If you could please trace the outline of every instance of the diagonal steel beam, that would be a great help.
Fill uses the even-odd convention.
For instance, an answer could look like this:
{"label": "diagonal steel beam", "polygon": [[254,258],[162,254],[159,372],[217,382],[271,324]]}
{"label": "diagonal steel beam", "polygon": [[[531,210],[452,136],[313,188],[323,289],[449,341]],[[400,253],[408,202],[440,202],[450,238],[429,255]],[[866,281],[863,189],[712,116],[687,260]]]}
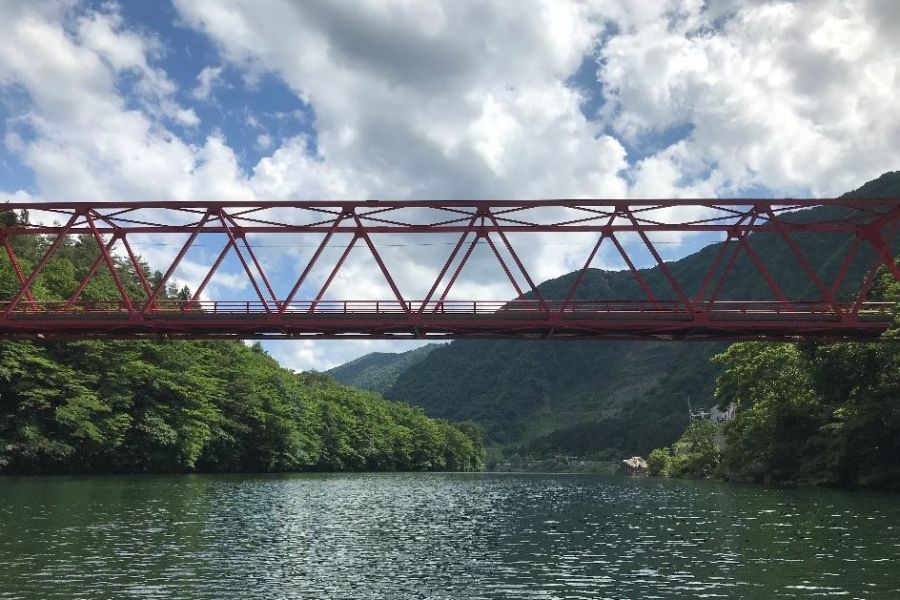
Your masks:
{"label": "diagonal steel beam", "polygon": [[358,238],[355,234],[354,236],[343,252],[321,288],[312,302],[307,312],[310,314],[314,313],[317,306],[321,301],[329,287],[357,241]]}
{"label": "diagonal steel beam", "polygon": [[[20,286],[24,289],[26,280],[16,255],[5,234],[0,237],[6,252],[10,260]],[[26,288],[26,298],[28,301],[31,310],[37,310],[37,305],[35,304],[35,300],[31,291]]]}
{"label": "diagonal steel beam", "polygon": [[342,221],[347,216],[343,211],[334,220],[331,227],[327,232],[322,240],[314,252],[311,258],[291,289],[278,311],[278,315],[283,315],[295,297],[324,250]]}
{"label": "diagonal steel beam", "polygon": [[535,284],[527,270],[524,266],[513,246],[508,239],[502,228],[497,221],[493,214],[489,213],[494,224],[497,229],[498,234],[514,261],[530,288],[533,295],[539,302],[542,310],[546,310],[546,305],[543,297],[538,288]]}
{"label": "diagonal steel beam", "polygon": [[856,258],[859,250],[862,244],[862,239],[857,236],[852,243],[844,257],[833,282],[829,289],[830,296],[836,298],[853,262]]}
{"label": "diagonal steel beam", "polygon": [[411,305],[406,302],[399,290],[399,289],[390,273],[386,267],[380,255],[370,237],[365,231],[358,215],[354,214],[354,219],[357,225],[360,229],[359,237],[363,239],[392,291],[403,310],[407,315],[411,314]]}
{"label": "diagonal steel beam", "polygon": [[225,211],[220,211],[218,216],[225,230],[226,235],[240,262],[244,270],[264,309],[268,313],[272,312],[260,288],[258,283],[241,251],[232,228],[227,225]]}
{"label": "diagonal steel beam", "polygon": [[[734,234],[733,232],[726,233],[726,239],[722,242],[716,255],[701,283],[695,296],[695,303],[701,303],[705,301],[708,288],[724,257]],[[742,213],[735,225],[739,225],[745,220],[752,215],[751,212]]]}
{"label": "diagonal steel beam", "polygon": [[[245,234],[241,236],[241,238],[252,261],[262,280],[264,285],[269,293],[273,303],[275,304],[277,309],[278,302],[277,297],[271,284],[263,268]],[[233,217],[223,211],[222,215],[228,219],[236,230],[240,230],[240,227]]]}
{"label": "diagonal steel beam", "polygon": [[182,307],[182,311],[187,312],[198,301],[211,279],[217,271],[232,246],[232,242],[229,240],[226,244],[213,263],[209,270],[189,301]]}
{"label": "diagonal steel beam", "polygon": [[460,250],[467,236],[473,231],[474,226],[478,218],[477,212],[470,219],[468,228],[461,234],[447,260],[442,267],[420,306],[417,312],[421,316],[437,289],[441,281]]}
{"label": "diagonal steel beam", "polygon": [[447,285],[444,289],[432,312],[437,312],[438,308],[443,305],[452,287],[455,283],[458,277],[478,243],[480,237],[476,232],[476,234],[450,279]]}
{"label": "diagonal steel beam", "polygon": [[[885,267],[889,270],[898,281],[900,281],[900,268],[897,264],[895,258],[892,254],[886,238],[883,234],[880,227],[870,227],[866,233],[866,237]],[[888,238],[892,237],[889,234]]]}
{"label": "diagonal steel beam", "polygon": [[98,231],[96,225],[88,211],[86,218],[103,260],[106,264],[111,276],[123,302],[128,312],[132,313],[134,308],[130,298],[122,282],[115,264],[109,252],[118,237],[114,234],[108,247],[104,243],[102,235]]}
{"label": "diagonal steel beam", "polygon": [[791,307],[792,303],[783,292],[780,288],[748,241],[746,233],[738,238],[739,243],[756,267],[765,280],[768,286],[775,295],[778,300],[787,307]]}
{"label": "diagonal steel beam", "polygon": [[660,269],[669,283],[676,295],[687,311],[692,315],[695,313],[694,308],[689,298],[672,274],[667,264],[661,257],[654,246],[649,239],[644,230],[640,228],[634,216],[628,208],[625,212],[629,219],[635,226],[639,235],[644,243],[651,253]]}
{"label": "diagonal steel beam", "polygon": [[521,299],[524,294],[499,252],[495,245],[491,239],[488,233],[484,237],[493,253],[497,259],[508,279],[511,283],[517,295],[517,299]]}
{"label": "diagonal steel beam", "polygon": [[636,280],[648,299],[656,309],[660,309],[660,305],[658,300],[643,277],[640,272],[635,266],[615,234],[610,234],[610,238],[613,242],[619,253],[626,263],[634,279]]}
{"label": "diagonal steel beam", "polygon": [[883,260],[881,256],[876,254],[869,270],[860,288],[856,298],[849,312],[854,316],[858,315],[859,311],[876,279],[880,268],[883,264]]}
{"label": "diagonal steel beam", "polygon": [[[607,230],[604,230],[590,252],[583,266],[574,280],[572,285],[569,290],[558,311],[560,316],[564,315],[565,311],[573,300],[576,294],[577,289],[582,282],[591,263],[597,254],[603,242],[608,235]],[[609,217],[605,227],[610,227],[619,214],[615,212]]]}
{"label": "diagonal steel beam", "polygon": [[68,234],[77,221],[82,212],[75,210],[66,224],[53,240],[29,276],[9,303],[3,313],[3,318],[8,318],[9,314],[16,308],[23,297],[31,292],[31,287]]}
{"label": "diagonal steel beam", "polygon": [[820,278],[806,256],[797,245],[791,236],[785,231],[780,220],[773,212],[769,205],[765,209],[769,222],[775,226],[776,230],[788,246],[796,259],[821,296],[822,300],[829,304],[837,317],[842,319],[842,311],[839,305],[834,299],[829,290],[825,287]]}
{"label": "diagonal steel beam", "polygon": [[133,251],[125,233],[121,232],[120,237],[125,248],[130,261],[135,271],[136,276],[144,291],[147,299],[151,298],[152,292],[150,284],[137,257]]}
{"label": "diagonal steel beam", "polygon": [[141,310],[142,313],[147,313],[151,308],[155,306],[160,294],[164,291],[169,280],[176,270],[184,257],[189,250],[211,216],[212,212],[206,212],[197,224],[192,228],[192,232],[159,282],[156,287],[152,292]]}
{"label": "diagonal steel beam", "polygon": [[[69,310],[77,301],[95,274],[104,259],[102,254],[98,253],[85,275],[81,280],[76,288],[64,305],[63,310]],[[111,248],[117,239],[115,233],[106,246],[108,251]]]}

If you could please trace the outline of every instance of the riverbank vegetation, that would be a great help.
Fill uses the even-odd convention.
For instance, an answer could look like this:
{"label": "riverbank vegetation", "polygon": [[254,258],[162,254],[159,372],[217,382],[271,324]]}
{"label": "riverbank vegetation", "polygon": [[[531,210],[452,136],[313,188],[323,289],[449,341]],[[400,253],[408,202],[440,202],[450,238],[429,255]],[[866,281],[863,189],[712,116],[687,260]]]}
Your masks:
{"label": "riverbank vegetation", "polygon": [[[900,490],[900,342],[876,344],[841,343],[818,344],[737,343],[712,359],[724,368],[717,380],[715,397],[721,407],[734,403],[737,408],[734,419],[718,426],[709,421],[694,421],[672,447],[655,450],[648,458],[649,473],[675,477],[712,477],[726,480],[875,488]],[[872,292],[874,298],[900,303],[900,283],[884,272]],[[900,319],[895,319],[895,326],[884,335],[896,338],[900,332]]]}
{"label": "riverbank vegetation", "polygon": [[[251,347],[235,341],[82,341],[67,343],[0,341],[0,473],[253,471],[476,470],[483,466],[482,429],[476,425],[429,418],[421,409],[383,399],[377,394],[349,388],[320,373],[296,373],[280,367],[258,344]],[[99,253],[92,238],[67,239],[32,287],[36,300],[66,300]],[[47,240],[30,236],[10,239],[23,270],[28,274],[46,247]],[[101,268],[83,292],[83,299],[98,301],[118,298],[111,275]],[[19,285],[8,257],[0,258],[0,298],[9,299]],[[142,297],[142,289],[131,262],[117,261],[117,271],[134,298]],[[188,297],[188,290],[168,289],[167,297]],[[142,265],[152,282],[161,278]]]}

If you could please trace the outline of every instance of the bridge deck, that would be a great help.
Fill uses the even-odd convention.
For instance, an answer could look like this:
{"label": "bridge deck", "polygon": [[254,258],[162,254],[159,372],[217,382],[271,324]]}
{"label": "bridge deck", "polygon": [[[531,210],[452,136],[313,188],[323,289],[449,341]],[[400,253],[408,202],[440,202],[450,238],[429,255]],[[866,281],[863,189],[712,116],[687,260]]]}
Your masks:
{"label": "bridge deck", "polygon": [[670,301],[575,301],[569,302],[520,300],[505,303],[489,302],[464,302],[400,303],[396,301],[335,301],[280,303],[242,302],[164,301],[149,307],[128,307],[120,302],[67,304],[46,302],[21,305],[0,319],[0,334],[11,337],[68,338],[72,337],[273,338],[467,338],[652,339],[844,339],[879,336],[891,323],[894,303],[868,302],[856,307],[849,303],[827,305],[820,302],[730,302],[698,303],[689,307]]}

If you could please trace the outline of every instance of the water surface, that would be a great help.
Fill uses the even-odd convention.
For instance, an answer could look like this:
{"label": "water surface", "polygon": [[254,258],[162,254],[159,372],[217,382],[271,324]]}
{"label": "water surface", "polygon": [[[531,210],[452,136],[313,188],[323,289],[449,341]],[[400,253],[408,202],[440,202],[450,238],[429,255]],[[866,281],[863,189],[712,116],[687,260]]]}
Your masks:
{"label": "water surface", "polygon": [[681,597],[776,598],[900,598],[900,497],[819,490],[784,490],[694,482],[580,475],[472,474],[362,474],[344,475],[0,478],[0,599],[91,598],[660,598]]}

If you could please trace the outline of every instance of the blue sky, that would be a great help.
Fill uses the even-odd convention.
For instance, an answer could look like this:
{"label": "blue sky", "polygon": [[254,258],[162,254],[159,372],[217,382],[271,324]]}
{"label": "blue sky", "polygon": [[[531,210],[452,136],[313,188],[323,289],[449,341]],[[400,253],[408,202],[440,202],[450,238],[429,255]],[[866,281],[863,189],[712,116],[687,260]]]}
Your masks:
{"label": "blue sky", "polygon": [[[175,0],[169,2],[48,0],[35,2],[0,2],[0,143],[0,199],[154,199],[668,197],[835,195],[900,165],[900,117],[896,108],[900,66],[900,6],[892,0],[538,0],[478,2],[462,0],[383,1]],[[407,349],[390,343],[285,342],[269,348],[283,364],[296,368],[326,368],[372,349]],[[541,278],[556,276],[579,264],[582,248],[547,244],[525,251]],[[304,249],[263,251],[279,281],[288,281]],[[223,283],[211,286],[210,294],[253,294],[237,280],[237,264],[225,263]],[[440,260],[439,253],[422,251],[397,276],[411,282]],[[372,270],[360,265],[343,283],[349,293],[375,293]],[[476,269],[471,289],[500,295],[487,269]],[[699,240],[667,240],[666,253],[675,257],[696,248]],[[166,260],[172,249],[150,243],[142,250],[150,260]],[[195,285],[203,254],[178,277]]]}

